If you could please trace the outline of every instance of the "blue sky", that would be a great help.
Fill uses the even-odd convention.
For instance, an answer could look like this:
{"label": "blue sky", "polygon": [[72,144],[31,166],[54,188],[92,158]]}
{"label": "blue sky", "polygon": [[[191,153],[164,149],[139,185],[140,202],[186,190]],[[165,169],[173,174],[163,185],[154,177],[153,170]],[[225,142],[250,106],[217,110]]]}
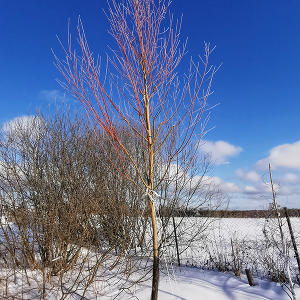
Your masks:
{"label": "blue sky", "polygon": [[[300,121],[300,1],[265,1],[213,0],[209,1],[183,0],[174,0],[171,9],[177,18],[183,15],[182,38],[188,37],[188,55],[196,56],[202,51],[204,41],[217,46],[211,60],[214,64],[223,64],[215,77],[210,104],[221,103],[214,109],[208,126],[213,128],[205,138],[204,150],[211,151],[215,163],[211,175],[231,196],[231,208],[264,208],[270,203],[269,193],[264,183],[267,179],[267,163],[271,162],[274,167],[274,177],[279,186],[279,202],[290,207],[300,207]],[[91,48],[102,56],[108,51],[106,45],[112,41],[107,33],[107,22],[102,11],[107,1],[57,1],[29,1],[1,1],[0,14],[1,42],[0,53],[0,98],[1,104],[0,123],[4,123],[16,117],[33,114],[37,108],[46,109],[49,103],[53,102],[55,97],[59,100],[63,93],[55,80],[59,75],[53,64],[51,49],[58,50],[57,34],[65,40],[68,17],[74,25],[79,14],[82,18]]]}

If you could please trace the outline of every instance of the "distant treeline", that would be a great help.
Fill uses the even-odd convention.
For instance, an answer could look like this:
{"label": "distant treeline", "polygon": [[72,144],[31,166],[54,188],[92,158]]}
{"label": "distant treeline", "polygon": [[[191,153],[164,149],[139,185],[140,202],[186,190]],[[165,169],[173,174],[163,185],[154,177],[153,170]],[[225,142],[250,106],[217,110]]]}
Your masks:
{"label": "distant treeline", "polygon": [[[185,210],[184,212],[180,210],[176,211],[176,216],[183,216],[183,215],[191,217],[203,217],[226,218],[259,218],[272,217],[276,217],[276,213],[275,210],[201,210],[191,209],[189,210]],[[300,217],[300,209],[288,209],[288,213],[290,217]],[[281,215],[284,216],[284,212],[283,209],[279,209]]]}

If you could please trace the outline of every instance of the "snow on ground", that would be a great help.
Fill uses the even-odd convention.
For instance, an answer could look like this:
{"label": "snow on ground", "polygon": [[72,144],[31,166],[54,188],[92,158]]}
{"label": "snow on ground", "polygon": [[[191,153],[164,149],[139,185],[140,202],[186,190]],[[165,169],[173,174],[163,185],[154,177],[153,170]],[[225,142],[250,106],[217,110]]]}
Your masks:
{"label": "snow on ground", "polygon": [[[231,273],[223,273],[215,271],[192,267],[173,267],[169,265],[168,269],[170,276],[167,275],[166,265],[161,271],[159,290],[159,300],[221,300],[248,300],[252,299],[285,300],[290,300],[289,296],[285,293],[280,285],[270,281],[254,278],[256,286],[250,287],[244,274],[240,280]],[[229,255],[231,255],[230,240],[231,237],[235,238],[242,243],[253,240],[260,241],[263,237],[262,230],[265,220],[263,219],[221,219],[213,221],[214,226],[209,229],[206,239],[196,243],[196,248],[199,249],[202,243],[207,242],[213,247],[217,246],[212,241],[222,241],[229,250]],[[75,291],[65,299],[90,299],[113,300],[120,291],[118,286],[100,276],[98,282],[88,290],[85,298],[82,298],[80,290]],[[130,288],[130,292],[126,289],[117,299],[127,300],[132,299],[149,300],[151,293],[151,278],[146,281]],[[40,299],[39,289],[34,289],[41,279],[40,275],[35,275],[30,273],[31,277],[37,279],[34,284],[27,288],[31,290],[26,294],[22,293],[20,294],[30,296],[22,299]],[[17,282],[17,286],[9,285],[11,294],[17,294],[17,290],[22,290],[26,278],[25,275]],[[195,262],[201,258],[203,261],[203,253],[196,254],[187,249],[186,256],[182,254],[182,261],[189,259],[193,254]],[[300,238],[300,218],[293,218],[292,221],[296,237]],[[46,299],[52,300],[59,299],[59,286],[58,289],[54,289],[48,294]],[[120,285],[124,280],[123,275],[114,269],[108,277],[118,278]],[[298,299],[300,300],[300,288],[298,285],[296,289]],[[7,223],[7,220],[1,220],[4,227]],[[131,285],[130,282],[126,283],[127,287]],[[0,275],[0,285],[3,283]],[[287,231],[285,236],[290,237]],[[252,251],[258,251],[256,247]],[[200,265],[200,261],[196,265]],[[2,295],[0,292],[0,300]],[[10,299],[18,299],[14,297]]]}
{"label": "snow on ground", "polygon": [[[265,299],[272,300],[286,300],[290,299],[279,284],[264,280],[255,279],[256,286],[250,287],[245,276],[240,279],[233,276],[234,275],[213,271],[203,270],[195,268],[184,267],[176,270],[176,276],[171,279],[167,276],[161,276],[159,288],[159,299],[164,300],[197,300],[201,299],[206,300],[245,300],[256,299],[261,300]],[[120,299],[135,299],[146,300],[150,299],[151,289],[151,280],[139,286],[134,294],[129,296],[124,296]],[[300,288],[297,288],[297,295],[300,300]],[[114,299],[111,297],[107,297],[106,299]]]}
{"label": "snow on ground", "polygon": [[[266,218],[220,218],[215,220],[213,230],[210,230],[210,236],[215,235],[215,236],[220,235],[223,237],[230,238],[234,236],[241,240],[245,239],[248,240],[254,239],[258,239],[258,240],[263,238],[263,229],[266,222]],[[300,218],[291,217],[293,218],[290,218],[295,236],[300,236]],[[283,218],[284,230],[285,235],[289,238],[289,233],[285,218]],[[275,226],[278,226],[277,220],[276,218],[273,218],[272,221]],[[274,227],[277,231],[278,227]]]}

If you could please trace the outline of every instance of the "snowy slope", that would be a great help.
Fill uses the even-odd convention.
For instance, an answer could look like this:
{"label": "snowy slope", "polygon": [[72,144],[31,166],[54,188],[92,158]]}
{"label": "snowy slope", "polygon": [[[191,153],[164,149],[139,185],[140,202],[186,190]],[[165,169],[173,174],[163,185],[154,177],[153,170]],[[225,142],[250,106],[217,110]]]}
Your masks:
{"label": "snowy slope", "polygon": [[[256,285],[254,288],[249,286],[245,277],[239,279],[229,274],[212,271],[202,270],[195,268],[187,268],[185,267],[180,270],[176,269],[176,276],[171,279],[167,276],[162,276],[159,288],[159,299],[164,300],[197,300],[201,299],[206,300],[246,300],[255,299],[282,300],[286,300],[290,299],[278,283],[255,279]],[[136,292],[132,295],[121,297],[123,299],[139,299],[143,300],[150,299],[151,289],[151,283],[150,281],[137,288]],[[300,288],[297,288],[298,299],[300,299]]]}

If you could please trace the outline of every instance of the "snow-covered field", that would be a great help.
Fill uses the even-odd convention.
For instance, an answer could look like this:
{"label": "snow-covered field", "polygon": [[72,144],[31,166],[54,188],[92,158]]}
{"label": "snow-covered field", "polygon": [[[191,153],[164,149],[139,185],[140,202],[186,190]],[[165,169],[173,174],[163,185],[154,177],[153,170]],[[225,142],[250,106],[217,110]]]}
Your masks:
{"label": "snow-covered field", "polygon": [[[239,219],[235,218],[211,219],[207,224],[207,219],[195,218],[186,218],[178,228],[179,248],[183,251],[180,256],[182,267],[177,266],[175,247],[172,242],[165,244],[165,254],[162,258],[161,272],[159,290],[159,299],[166,300],[176,299],[187,300],[199,299],[236,300],[261,299],[280,300],[290,299],[280,284],[269,280],[282,270],[282,260],[280,252],[274,242],[278,241],[278,232],[276,219]],[[117,268],[110,271],[104,276],[105,271],[100,268],[99,276],[95,276],[96,282],[90,285],[83,298],[81,296],[83,289],[79,287],[64,298],[61,298],[61,287],[55,283],[55,278],[51,279],[52,283],[47,285],[47,299],[97,299],[112,300],[118,295],[117,299],[139,299],[143,300],[150,299],[151,289],[151,276],[145,277],[143,281],[138,284],[134,284],[134,278],[130,277],[125,283],[123,275],[119,273]],[[0,298],[7,299],[41,299],[41,274],[28,270],[28,273],[16,270],[17,275],[6,276],[10,270],[0,270]],[[300,249],[300,218],[290,218],[298,245]],[[196,227],[200,227],[204,225],[208,228],[186,248],[186,240],[196,231]],[[250,287],[244,272],[245,268],[252,269],[256,286]],[[292,266],[292,273],[294,281],[298,273],[296,262],[293,256],[292,248],[290,246],[290,255]],[[241,274],[240,278],[234,276],[233,250],[235,251]],[[284,224],[284,232],[286,241],[290,244],[290,237],[286,224]],[[300,300],[300,287],[295,285],[298,298]],[[266,235],[272,238],[272,241],[266,240]],[[216,269],[224,271],[219,273]]]}
{"label": "snow-covered field", "polygon": [[[271,234],[276,241],[277,229],[277,219],[272,219],[267,221],[262,218],[258,219],[244,218],[224,218],[222,219],[215,219],[208,229],[202,246],[199,243],[195,250],[195,245],[183,253],[181,257],[183,264],[191,264],[197,267],[189,267],[185,266],[180,268],[173,266],[164,266],[164,274],[160,280],[159,295],[159,299],[172,300],[170,299],[193,300],[203,299],[230,300],[266,299],[273,300],[278,300],[291,299],[283,289],[280,283],[274,283],[262,276],[268,274],[268,270],[263,270],[264,266],[261,260],[265,259],[269,256],[262,256],[268,249],[260,247],[265,246],[264,242],[265,236],[262,229],[272,230]],[[201,268],[207,259],[209,260],[208,249],[219,258],[232,262],[232,254],[231,239],[235,247],[239,247],[241,264],[241,269],[246,267],[253,268],[255,285],[254,287],[249,286],[246,275],[242,273],[241,278],[235,277],[233,273],[229,271],[225,272],[219,272]],[[139,299],[144,300],[149,299],[151,292],[151,282],[150,280],[137,287],[134,295],[125,296],[121,299]],[[291,218],[295,236],[300,248],[300,218]],[[285,238],[288,242],[290,238],[288,228],[283,221]],[[292,250],[290,254],[293,262],[294,273],[297,273],[295,260],[293,258]],[[296,291],[298,299],[300,299],[300,286],[296,285]]]}
{"label": "snow-covered field", "polygon": [[[209,234],[219,235],[219,231],[223,237],[231,238],[229,237],[236,236],[240,240],[246,239],[250,240],[263,239],[263,228],[266,223],[266,219],[262,218],[222,218],[220,219],[216,219],[214,223],[214,231]],[[290,218],[295,235],[299,237],[300,235],[300,218]],[[285,219],[283,219],[283,223],[286,235],[289,237],[288,229],[285,223]],[[277,219],[267,220],[268,223],[272,222],[277,225]]]}
{"label": "snow-covered field", "polygon": [[[233,268],[233,251],[234,251],[242,272],[247,268],[251,269],[254,275],[263,278],[273,279],[277,271],[280,272],[282,267],[282,246],[278,226],[277,219],[251,218],[224,218],[220,219],[214,219],[209,225],[202,238],[191,244],[190,247],[181,254],[181,260],[184,265],[193,266],[210,269],[218,269],[224,271],[231,271]],[[288,246],[293,273],[296,277],[297,271],[297,266],[291,242],[290,234],[285,219],[283,219],[283,226],[284,238]],[[300,249],[300,218],[291,218],[291,222],[296,240]],[[175,263],[176,260],[175,245],[169,255]],[[183,250],[185,245],[179,238],[180,249]],[[179,230],[184,231],[184,227],[190,227],[184,224]],[[197,218],[197,221],[201,227],[201,218]],[[274,269],[270,270],[270,264],[274,265]],[[193,222],[192,218],[185,222]]]}

